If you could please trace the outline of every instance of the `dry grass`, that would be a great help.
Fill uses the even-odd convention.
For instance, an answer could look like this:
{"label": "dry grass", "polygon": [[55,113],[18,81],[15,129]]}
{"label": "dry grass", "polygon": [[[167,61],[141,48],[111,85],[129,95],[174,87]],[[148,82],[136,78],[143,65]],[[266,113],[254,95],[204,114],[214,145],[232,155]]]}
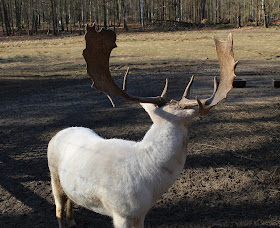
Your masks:
{"label": "dry grass", "polygon": [[1,68],[1,76],[29,77],[30,76],[67,76],[70,72],[77,75],[81,74],[84,69],[84,63],[81,55],[83,47],[83,36],[69,37],[53,39],[47,39],[43,38],[27,40],[7,40],[1,42],[1,50],[0,54]]}
{"label": "dry grass", "polygon": [[251,59],[266,60],[269,58],[278,58],[280,50],[279,45],[280,34],[279,30],[258,30],[250,31],[235,29],[233,30],[214,30],[192,31],[184,31],[161,33],[123,34],[119,38],[119,50],[114,51],[114,54],[122,56],[135,56],[138,60],[139,56],[143,61],[171,59],[186,60],[201,60],[207,58],[211,60],[216,60],[216,55],[213,49],[214,45],[211,38],[215,36],[221,39],[226,39],[230,31],[234,34],[234,43],[236,55],[236,59],[243,60]]}
{"label": "dry grass", "polygon": [[[213,30],[191,31],[183,31],[160,33],[156,32],[142,33],[123,33],[119,35],[117,40],[118,48],[113,50],[111,60],[112,64],[117,63],[120,65],[130,65],[136,63],[156,63],[160,61],[172,60],[177,61],[185,61],[196,60],[200,61],[211,60],[216,60],[216,54],[214,50],[214,44],[211,38],[215,36],[221,39],[226,39],[229,32],[234,33],[235,58],[242,62],[243,60],[274,61],[280,61],[280,31],[275,29],[265,30],[261,29],[255,30],[245,30],[235,29],[233,30]],[[84,61],[81,54],[84,47],[84,40],[83,36],[56,38],[38,38],[27,40],[19,38],[15,40],[2,38],[0,46],[1,76],[43,76],[64,75],[66,71],[79,75],[84,75]]]}

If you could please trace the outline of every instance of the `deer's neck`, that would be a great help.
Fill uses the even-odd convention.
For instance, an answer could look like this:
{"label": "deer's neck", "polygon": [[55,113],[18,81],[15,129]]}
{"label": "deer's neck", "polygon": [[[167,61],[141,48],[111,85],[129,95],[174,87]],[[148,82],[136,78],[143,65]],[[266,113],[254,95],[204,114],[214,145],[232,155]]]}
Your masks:
{"label": "deer's neck", "polygon": [[177,178],[181,171],[184,165],[186,157],[187,149],[187,141],[188,137],[187,128],[182,125],[175,125],[169,122],[165,123],[153,124],[149,131],[146,134],[141,142],[140,142],[138,147],[140,156],[143,156],[143,158],[148,167],[152,167],[153,171],[161,173],[166,174],[172,177]]}

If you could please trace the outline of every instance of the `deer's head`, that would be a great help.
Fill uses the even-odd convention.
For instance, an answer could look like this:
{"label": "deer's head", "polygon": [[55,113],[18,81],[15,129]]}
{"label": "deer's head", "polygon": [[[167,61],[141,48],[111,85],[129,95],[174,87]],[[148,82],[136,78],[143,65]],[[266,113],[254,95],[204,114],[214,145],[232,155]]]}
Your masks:
{"label": "deer's head", "polygon": [[117,47],[116,43],[116,33],[110,30],[106,30],[96,31],[95,24],[93,27],[87,26],[87,32],[85,36],[86,43],[86,47],[83,52],[83,55],[87,64],[87,72],[93,82],[92,86],[98,90],[106,94],[114,107],[114,104],[110,96],[118,96],[132,101],[141,103],[144,108],[149,114],[151,118],[154,122],[161,118],[165,119],[173,117],[173,121],[181,121],[197,114],[204,115],[208,113],[208,111],[226,97],[228,93],[232,88],[233,81],[236,76],[235,73],[235,68],[238,62],[234,62],[233,47],[233,41],[232,34],[229,34],[227,41],[224,42],[214,38],[218,58],[220,66],[220,82],[218,87],[216,78],[214,78],[214,91],[211,97],[207,99],[201,99],[192,100],[187,98],[194,78],[192,77],[186,88],[181,100],[177,101],[173,100],[169,101],[166,100],[166,96],[168,81],[166,80],[165,88],[160,96],[154,97],[140,97],[131,95],[126,92],[127,71],[124,78],[123,89],[120,89],[113,80],[109,68],[109,60],[110,54],[113,48]]}

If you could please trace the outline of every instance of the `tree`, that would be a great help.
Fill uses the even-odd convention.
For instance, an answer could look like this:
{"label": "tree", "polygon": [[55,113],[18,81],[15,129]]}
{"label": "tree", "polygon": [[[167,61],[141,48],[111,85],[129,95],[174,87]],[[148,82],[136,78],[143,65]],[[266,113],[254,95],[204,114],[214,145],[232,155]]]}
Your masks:
{"label": "tree", "polygon": [[268,18],[266,8],[266,4],[265,0],[262,0],[262,5],[263,19],[264,27],[268,28],[269,26]]}
{"label": "tree", "polygon": [[280,0],[267,1],[265,0],[0,0],[0,23],[4,35],[23,34],[36,34],[39,29],[43,32],[47,24],[47,35],[51,32],[56,36],[60,31],[84,33],[86,23],[96,22],[98,26],[110,27],[123,26],[124,30],[128,30],[128,23],[139,23],[143,30],[148,23],[160,23],[168,26],[189,24],[198,25],[207,21],[208,24],[230,23],[237,26],[256,25],[263,25],[266,27],[280,19]]}
{"label": "tree", "polygon": [[128,31],[127,18],[127,7],[126,0],[122,0],[122,4],[123,14],[123,21],[125,30]]}
{"label": "tree", "polygon": [[7,36],[11,35],[11,29],[10,20],[8,14],[7,5],[5,1],[6,0],[1,0],[2,11],[3,19],[5,25],[6,33]]}
{"label": "tree", "polygon": [[140,5],[141,19],[141,24],[143,30],[144,28],[144,0],[140,0]]}
{"label": "tree", "polygon": [[103,0],[103,9],[104,17],[103,15],[104,22],[104,26],[107,30],[108,25],[107,24],[107,4],[106,0]]}
{"label": "tree", "polygon": [[53,26],[53,35],[58,35],[58,25],[57,10],[57,0],[50,0],[51,6],[51,11]]}

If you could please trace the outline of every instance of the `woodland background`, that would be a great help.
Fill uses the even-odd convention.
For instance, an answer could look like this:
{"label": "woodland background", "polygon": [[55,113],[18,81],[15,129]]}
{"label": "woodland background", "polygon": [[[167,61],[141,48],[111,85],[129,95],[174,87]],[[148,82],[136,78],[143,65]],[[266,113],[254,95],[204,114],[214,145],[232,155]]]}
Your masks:
{"label": "woodland background", "polygon": [[114,29],[117,27],[129,30],[132,25],[137,26],[142,30],[146,28],[150,25],[160,26],[166,28],[184,28],[201,27],[230,28],[250,25],[255,26],[262,26],[279,25],[280,11],[280,0],[0,0],[0,24],[3,35],[20,35],[25,34],[32,35],[40,33],[57,35],[61,33],[84,33],[86,23],[95,23],[99,26],[110,27]]}

